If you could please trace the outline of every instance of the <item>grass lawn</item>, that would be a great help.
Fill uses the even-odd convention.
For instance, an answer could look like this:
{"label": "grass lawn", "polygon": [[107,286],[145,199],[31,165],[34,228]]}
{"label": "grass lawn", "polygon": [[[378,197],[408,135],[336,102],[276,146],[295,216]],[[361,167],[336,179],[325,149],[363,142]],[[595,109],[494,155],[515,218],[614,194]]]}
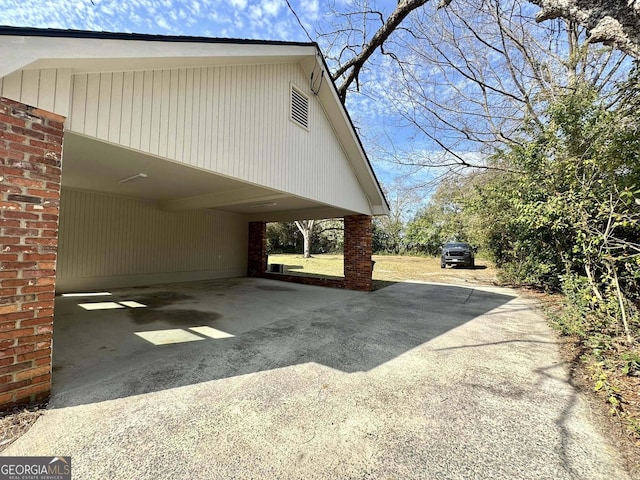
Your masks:
{"label": "grass lawn", "polygon": [[[472,269],[453,267],[440,269],[440,258],[427,257],[390,255],[374,255],[372,260],[376,261],[372,279],[380,281],[408,281],[412,280],[459,284],[469,283],[482,284],[491,284],[496,282],[496,269],[492,263],[483,259],[476,259],[476,267]],[[343,276],[343,256],[335,254],[318,254],[306,260],[301,254],[275,254],[268,257],[268,263],[280,263],[286,265],[288,273],[310,275]]]}

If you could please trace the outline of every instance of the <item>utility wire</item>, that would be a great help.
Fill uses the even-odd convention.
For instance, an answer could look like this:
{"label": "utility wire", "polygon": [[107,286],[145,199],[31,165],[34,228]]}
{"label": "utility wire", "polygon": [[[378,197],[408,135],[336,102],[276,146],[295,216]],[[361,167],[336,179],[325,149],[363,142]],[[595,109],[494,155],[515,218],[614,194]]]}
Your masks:
{"label": "utility wire", "polygon": [[286,3],[289,9],[294,16],[308,38],[313,44],[315,42],[314,41],[309,34],[306,28],[305,28],[298,15],[293,8],[290,3],[289,0],[285,0]]}

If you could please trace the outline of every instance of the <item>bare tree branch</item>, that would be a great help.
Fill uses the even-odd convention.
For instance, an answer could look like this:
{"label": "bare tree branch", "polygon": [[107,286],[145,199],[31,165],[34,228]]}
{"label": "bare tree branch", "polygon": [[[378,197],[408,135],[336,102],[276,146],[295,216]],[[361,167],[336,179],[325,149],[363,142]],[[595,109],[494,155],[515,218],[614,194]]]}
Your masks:
{"label": "bare tree branch", "polygon": [[340,99],[344,103],[348,89],[353,83],[358,81],[360,72],[364,65],[375,51],[377,49],[382,46],[387,39],[398,27],[401,23],[411,12],[427,3],[428,0],[400,0],[396,8],[370,40],[365,43],[359,53],[337,68],[332,77],[334,81],[342,80],[337,88]]}

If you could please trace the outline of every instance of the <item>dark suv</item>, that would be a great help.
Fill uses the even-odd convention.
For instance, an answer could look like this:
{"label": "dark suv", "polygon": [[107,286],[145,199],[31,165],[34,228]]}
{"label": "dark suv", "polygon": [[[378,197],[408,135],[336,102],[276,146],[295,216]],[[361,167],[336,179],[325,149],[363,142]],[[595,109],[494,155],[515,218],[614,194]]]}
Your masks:
{"label": "dark suv", "polygon": [[447,265],[460,265],[468,267],[475,267],[474,250],[468,243],[460,242],[452,242],[444,245],[442,249],[441,262],[441,268],[446,268]]}

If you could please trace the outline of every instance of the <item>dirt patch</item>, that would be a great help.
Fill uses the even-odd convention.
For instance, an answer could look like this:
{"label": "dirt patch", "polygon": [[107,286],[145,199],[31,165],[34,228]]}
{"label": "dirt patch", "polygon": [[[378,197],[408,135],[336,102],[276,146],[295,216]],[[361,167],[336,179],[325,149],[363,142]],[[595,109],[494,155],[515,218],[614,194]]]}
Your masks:
{"label": "dirt patch", "polygon": [[7,447],[26,432],[36,421],[40,416],[45,414],[46,403],[27,407],[17,407],[6,412],[0,414],[0,452],[4,451]]}
{"label": "dirt patch", "polygon": [[[570,366],[570,373],[571,383],[589,405],[592,419],[597,427],[613,449],[619,453],[631,478],[640,478],[640,440],[630,432],[628,421],[622,416],[610,412],[610,407],[603,395],[595,394],[594,389],[594,383],[588,370],[586,362],[582,360],[583,350],[577,338],[567,337],[559,337],[561,355]],[[629,410],[634,409],[637,416],[640,412],[640,379],[632,377],[618,378],[616,382],[621,388],[621,396],[624,408]]]}
{"label": "dirt patch", "polygon": [[430,282],[464,285],[465,284],[479,284],[492,285],[497,283],[496,270],[492,263],[481,259],[476,259],[476,267],[465,268],[456,266],[443,269],[440,265],[440,259],[432,257],[377,255],[373,257],[376,262],[373,273],[374,280],[391,281],[409,281],[414,280]]}
{"label": "dirt patch", "polygon": [[[585,402],[589,405],[592,419],[602,435],[606,438],[611,448],[619,453],[625,467],[631,478],[640,478],[640,439],[631,431],[628,416],[640,418],[640,378],[618,374],[608,380],[618,388],[622,414],[612,411],[605,395],[601,392],[596,392],[594,386],[596,381],[592,378],[593,374],[589,369],[589,364],[584,359],[586,350],[577,337],[563,336],[557,332],[561,355],[570,367],[570,380]],[[561,295],[552,295],[531,289],[520,288],[520,294],[528,298],[534,299],[544,306],[544,310],[548,313],[559,313],[563,306],[563,299]],[[613,371],[607,373],[613,376]]]}

